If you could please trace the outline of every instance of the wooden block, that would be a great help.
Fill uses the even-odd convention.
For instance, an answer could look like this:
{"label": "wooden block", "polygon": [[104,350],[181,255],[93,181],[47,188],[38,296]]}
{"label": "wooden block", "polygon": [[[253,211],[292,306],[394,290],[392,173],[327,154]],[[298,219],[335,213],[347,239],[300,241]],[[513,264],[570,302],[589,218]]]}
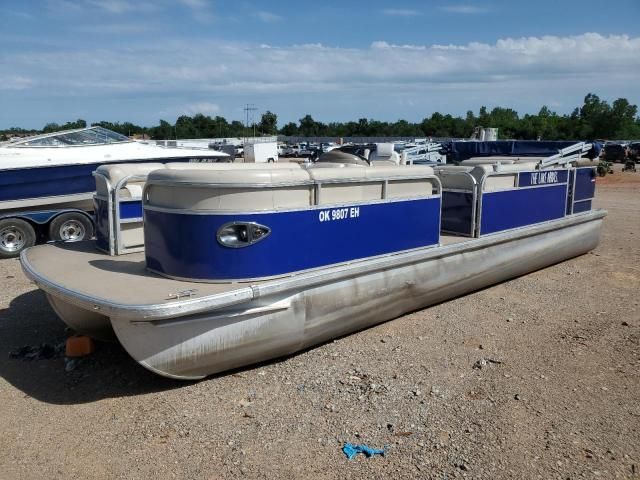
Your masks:
{"label": "wooden block", "polygon": [[77,335],[73,336],[68,338],[66,342],[65,355],[68,357],[80,357],[88,355],[94,352],[95,349],[94,340],[87,336]]}

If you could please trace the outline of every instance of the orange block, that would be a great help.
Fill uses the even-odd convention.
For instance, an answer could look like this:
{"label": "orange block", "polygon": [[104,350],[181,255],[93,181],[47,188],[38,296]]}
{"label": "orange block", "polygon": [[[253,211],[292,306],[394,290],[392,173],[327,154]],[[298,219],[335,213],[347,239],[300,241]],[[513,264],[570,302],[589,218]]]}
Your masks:
{"label": "orange block", "polygon": [[88,355],[94,352],[95,346],[93,341],[94,340],[87,336],[77,335],[68,338],[66,342],[65,355],[68,357],[80,357]]}

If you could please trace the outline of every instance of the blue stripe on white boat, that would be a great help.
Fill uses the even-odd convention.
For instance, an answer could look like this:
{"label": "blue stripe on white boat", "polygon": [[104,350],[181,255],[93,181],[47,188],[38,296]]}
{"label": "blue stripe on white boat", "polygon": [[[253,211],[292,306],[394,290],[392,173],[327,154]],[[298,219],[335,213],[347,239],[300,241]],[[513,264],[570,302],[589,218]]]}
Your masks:
{"label": "blue stripe on white boat", "polygon": [[[275,276],[348,261],[439,244],[439,231],[440,197],[433,198],[331,207],[296,211],[230,215],[169,213],[145,208],[145,249],[148,268],[173,277],[207,280],[251,279]],[[216,238],[217,230],[224,224],[237,221],[258,223],[271,228],[271,234],[259,242],[244,248],[230,248],[220,245]]]}
{"label": "blue stripe on white boat", "polygon": [[91,173],[96,169],[98,164],[31,168],[11,170],[0,170],[0,201],[21,200],[40,197],[49,197],[93,192],[95,188],[95,183]]}
{"label": "blue stripe on white boat", "polygon": [[[97,163],[44,167],[24,168],[4,170],[0,169],[0,201],[23,200],[33,198],[61,196],[95,192],[95,181],[92,175],[99,165],[123,163],[148,163],[154,159],[143,159],[141,160],[128,160],[120,162],[112,162],[104,161]],[[161,162],[188,162],[190,159],[180,158],[163,158]]]}

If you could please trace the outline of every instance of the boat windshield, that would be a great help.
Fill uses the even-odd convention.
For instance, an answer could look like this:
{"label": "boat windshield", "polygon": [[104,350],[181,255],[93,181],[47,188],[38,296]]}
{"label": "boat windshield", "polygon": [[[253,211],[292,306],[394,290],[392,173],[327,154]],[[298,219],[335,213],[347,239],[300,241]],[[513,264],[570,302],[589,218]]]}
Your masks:
{"label": "boat windshield", "polygon": [[20,140],[11,146],[24,147],[43,146],[47,147],[87,145],[99,145],[115,143],[128,142],[132,141],[128,137],[102,127],[98,126],[75,130],[70,130],[41,135]]}

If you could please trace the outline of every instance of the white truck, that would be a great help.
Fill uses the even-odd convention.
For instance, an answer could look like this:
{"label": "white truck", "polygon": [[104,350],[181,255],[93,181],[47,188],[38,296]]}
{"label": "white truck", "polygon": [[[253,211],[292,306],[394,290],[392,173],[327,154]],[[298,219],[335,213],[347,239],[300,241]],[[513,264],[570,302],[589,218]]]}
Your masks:
{"label": "white truck", "polygon": [[257,143],[249,143],[244,145],[244,163],[267,163],[278,162],[278,149],[277,142],[259,142]]}

